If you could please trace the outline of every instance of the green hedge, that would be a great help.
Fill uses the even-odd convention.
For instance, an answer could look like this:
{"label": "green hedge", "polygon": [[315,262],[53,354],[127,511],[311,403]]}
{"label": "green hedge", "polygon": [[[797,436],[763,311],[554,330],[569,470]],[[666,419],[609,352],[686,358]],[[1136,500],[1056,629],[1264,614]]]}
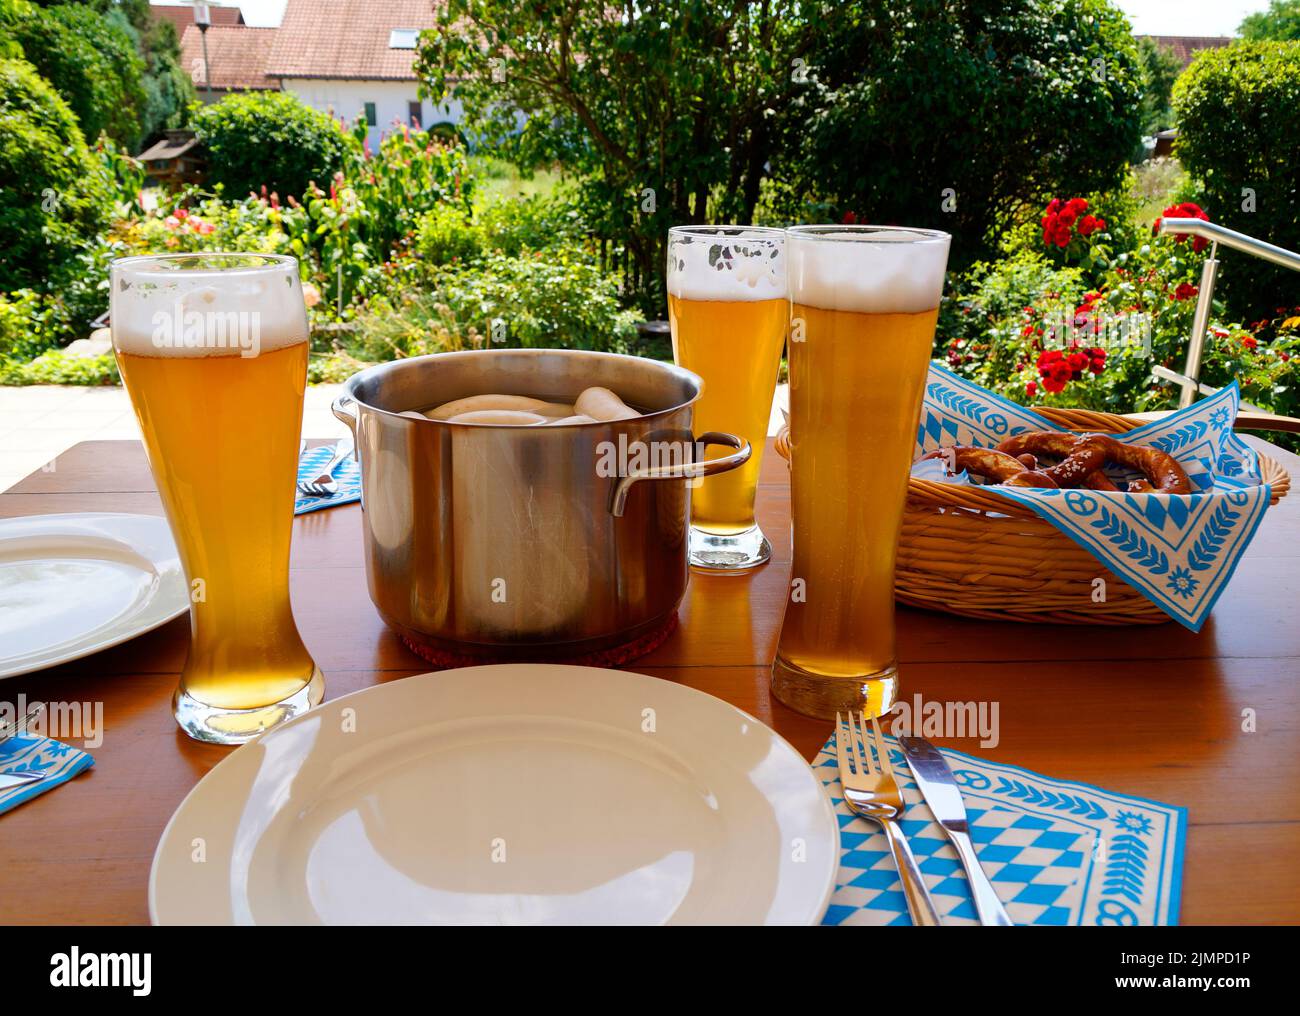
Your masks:
{"label": "green hedge", "polygon": [[[1204,52],[1179,79],[1173,95],[1179,133],[1176,154],[1200,185],[1200,204],[1215,222],[1293,250],[1300,250],[1300,42],[1242,43]],[[1215,295],[1223,295],[1233,315],[1248,320],[1271,317],[1279,306],[1300,302],[1300,275],[1243,254],[1226,251]]]}
{"label": "green hedge", "polygon": [[26,61],[0,59],[0,234],[4,239],[4,257],[0,259],[0,292],[32,287],[44,290],[58,287],[60,274],[70,268],[76,256],[92,244],[112,213],[112,202],[102,163],[89,151],[71,109]]}
{"label": "green hedge", "polygon": [[310,108],[289,92],[233,94],[196,112],[191,125],[208,152],[208,184],[222,186],[226,196],[237,200],[252,192],[259,192],[263,186],[284,198],[304,195],[310,181],[327,188],[334,174],[344,168],[353,152],[354,141],[328,114]]}

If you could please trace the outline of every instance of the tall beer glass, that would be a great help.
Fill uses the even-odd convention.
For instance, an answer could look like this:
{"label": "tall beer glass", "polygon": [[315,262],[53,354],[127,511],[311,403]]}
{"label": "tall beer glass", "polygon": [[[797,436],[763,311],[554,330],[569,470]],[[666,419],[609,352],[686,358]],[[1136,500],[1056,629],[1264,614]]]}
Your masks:
{"label": "tall beer glass", "polygon": [[324,679],[302,642],[291,613],[288,572],[295,483],[308,352],[308,326],[295,258],[244,254],[193,254],[125,258],[112,264],[111,327],[117,361],[144,438],[147,455],[191,590],[191,646],[172,705],[177,722],[192,738],[217,743],[240,743],[320,702]]}
{"label": "tall beer glass", "polygon": [[791,588],[773,670],[772,692],[792,709],[826,718],[841,710],[861,710],[877,716],[891,709],[897,696],[893,583],[896,550],[950,241],[947,233],[876,226],[808,226],[789,229],[787,248],[792,309],[789,350],[791,494],[793,557]]}
{"label": "tall beer glass", "polygon": [[[758,476],[788,319],[784,230],[757,227],[691,226],[670,229],[667,274],[670,322],[676,363],[702,376],[705,386],[695,412],[696,431],[721,431],[744,436],[754,451],[743,467],[703,480],[692,496],[689,560],[692,565],[708,569],[739,570],[757,566],[770,559],[770,546],[755,520],[754,508]],[[727,449],[713,449],[709,456],[722,455]]]}

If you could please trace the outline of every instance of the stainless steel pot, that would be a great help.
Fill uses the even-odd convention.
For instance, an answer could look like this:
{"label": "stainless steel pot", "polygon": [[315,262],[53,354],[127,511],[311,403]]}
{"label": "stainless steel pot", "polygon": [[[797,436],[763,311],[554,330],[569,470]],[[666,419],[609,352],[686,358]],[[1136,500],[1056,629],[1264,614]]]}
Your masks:
{"label": "stainless steel pot", "polygon": [[[574,657],[630,641],[666,623],[684,595],[687,578],[688,481],[735,468],[749,459],[749,442],[729,434],[692,435],[692,408],[703,387],[699,376],[678,367],[633,356],[581,351],[513,349],[446,353],[379,364],[353,376],[333,405],[334,414],[353,429],[361,473],[368,584],[372,599],[387,624],[417,643],[470,656]],[[608,387],[645,415],[633,420],[559,427],[489,426],[451,423],[398,415],[474,395],[504,392],[569,403],[587,386]],[[712,443],[736,450],[706,461],[703,449]]]}

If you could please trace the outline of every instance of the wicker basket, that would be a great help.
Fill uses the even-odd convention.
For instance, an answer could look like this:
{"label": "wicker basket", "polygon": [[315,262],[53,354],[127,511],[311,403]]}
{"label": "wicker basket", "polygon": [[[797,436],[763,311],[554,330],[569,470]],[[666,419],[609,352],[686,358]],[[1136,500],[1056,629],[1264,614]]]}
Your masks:
{"label": "wicker basket", "polygon": [[[982,619],[1077,624],[1154,624],[1171,620],[1166,613],[1087,552],[1032,511],[979,486],[911,478],[897,558],[895,586],[897,600],[910,605]],[[1068,430],[1122,434],[1147,422],[1102,412],[1035,407],[1035,413]],[[1273,505],[1289,491],[1290,477],[1279,463],[1260,454],[1262,480],[1271,485]],[[1093,582],[1098,576],[1106,580],[1105,602],[1092,602]],[[789,459],[788,435],[784,426],[775,440],[778,453]]]}

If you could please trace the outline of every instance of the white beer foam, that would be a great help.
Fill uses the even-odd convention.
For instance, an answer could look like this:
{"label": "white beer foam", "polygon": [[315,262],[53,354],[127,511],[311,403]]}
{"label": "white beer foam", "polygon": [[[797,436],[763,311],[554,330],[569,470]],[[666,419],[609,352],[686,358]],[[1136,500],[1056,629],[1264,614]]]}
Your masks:
{"label": "white beer foam", "polygon": [[890,313],[918,313],[939,307],[950,241],[946,235],[917,239],[918,234],[884,229],[871,232],[834,232],[827,234],[788,233],[789,281],[791,302],[815,308],[877,314]]}
{"label": "white beer foam", "polygon": [[[720,230],[716,238],[701,232],[691,234],[692,242],[687,243],[670,236],[667,280],[668,292],[679,299],[742,302],[785,298],[787,294],[786,261],[779,234],[756,234],[752,236],[734,236]],[[710,250],[721,244],[733,247],[731,260],[718,258],[710,265]],[[748,253],[742,253],[734,248],[744,249]]]}
{"label": "white beer foam", "polygon": [[123,352],[144,356],[165,357],[248,356],[308,341],[307,311],[291,265],[279,270],[167,270],[142,262],[126,266],[113,280],[110,324],[115,346]]}

